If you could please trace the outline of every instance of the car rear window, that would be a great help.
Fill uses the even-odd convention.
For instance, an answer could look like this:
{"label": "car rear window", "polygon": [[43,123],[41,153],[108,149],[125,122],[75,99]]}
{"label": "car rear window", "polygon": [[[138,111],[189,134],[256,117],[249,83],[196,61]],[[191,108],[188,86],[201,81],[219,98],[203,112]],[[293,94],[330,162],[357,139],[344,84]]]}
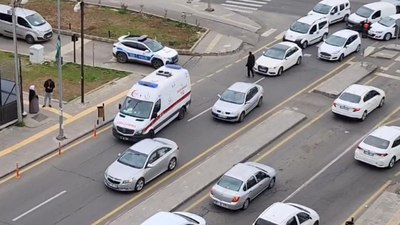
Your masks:
{"label": "car rear window", "polygon": [[340,99],[344,101],[346,101],[354,103],[359,103],[361,99],[361,97],[357,95],[346,92],[345,92],[341,94],[339,98]]}
{"label": "car rear window", "polygon": [[377,148],[383,149],[387,149],[390,143],[390,142],[384,139],[380,138],[370,135],[366,138],[365,138],[363,142],[366,144],[370,145]]}
{"label": "car rear window", "polygon": [[255,223],[255,225],[278,225],[275,223],[273,223],[269,221],[265,220],[261,218],[258,218]]}
{"label": "car rear window", "polygon": [[198,224],[200,223],[196,220],[195,220],[192,218],[182,214],[177,213],[173,213],[178,216],[179,216],[192,223]]}
{"label": "car rear window", "polygon": [[219,180],[217,184],[222,187],[233,191],[239,191],[241,186],[242,186],[243,182],[242,181],[235,178],[233,178],[229,176],[223,175],[225,176],[222,176],[220,180]]}

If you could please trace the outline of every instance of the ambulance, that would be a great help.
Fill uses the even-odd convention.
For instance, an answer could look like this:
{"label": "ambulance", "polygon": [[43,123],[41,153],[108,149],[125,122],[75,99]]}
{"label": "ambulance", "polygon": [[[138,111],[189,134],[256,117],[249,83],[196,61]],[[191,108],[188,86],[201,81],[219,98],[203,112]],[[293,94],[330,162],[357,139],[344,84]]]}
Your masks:
{"label": "ambulance", "polygon": [[153,138],[157,132],[176,119],[180,120],[184,118],[185,114],[191,103],[191,85],[189,73],[187,70],[176,64],[168,64],[161,67],[133,85],[126,97],[122,105],[119,103],[119,112],[116,116],[113,122],[113,135],[118,139],[135,142],[145,138]]}

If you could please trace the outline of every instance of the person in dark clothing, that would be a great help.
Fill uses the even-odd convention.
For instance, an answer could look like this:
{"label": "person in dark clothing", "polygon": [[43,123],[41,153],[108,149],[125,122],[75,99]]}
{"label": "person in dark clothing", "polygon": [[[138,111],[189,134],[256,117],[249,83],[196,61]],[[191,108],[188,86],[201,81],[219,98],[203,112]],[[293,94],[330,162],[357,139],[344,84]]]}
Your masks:
{"label": "person in dark clothing", "polygon": [[29,89],[29,113],[34,114],[38,113],[39,111],[39,104],[38,95],[36,94],[35,87],[34,85],[31,85]]}
{"label": "person in dark clothing", "polygon": [[51,106],[51,102],[53,91],[54,87],[55,89],[55,84],[53,80],[51,78],[47,80],[46,80],[44,84],[45,91],[44,102],[43,106],[41,107],[45,107],[47,102],[47,98],[49,103],[49,107],[53,107]]}
{"label": "person in dark clothing", "polygon": [[[246,66],[247,68],[248,77],[255,77],[254,76],[254,72],[253,68],[255,64],[255,57],[252,53],[250,50]],[[250,75],[251,72],[251,76]]]}

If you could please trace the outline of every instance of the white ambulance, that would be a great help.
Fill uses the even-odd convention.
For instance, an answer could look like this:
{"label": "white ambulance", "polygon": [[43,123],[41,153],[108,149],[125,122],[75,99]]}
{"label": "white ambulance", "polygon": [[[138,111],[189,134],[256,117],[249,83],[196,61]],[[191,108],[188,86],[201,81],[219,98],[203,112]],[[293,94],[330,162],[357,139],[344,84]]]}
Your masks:
{"label": "white ambulance", "polygon": [[150,138],[154,137],[156,133],[175,119],[183,119],[188,108],[191,102],[191,85],[189,73],[187,70],[178,65],[172,64],[168,64],[161,67],[133,85],[123,103],[119,105],[120,111],[116,116],[113,122],[113,135],[121,140],[136,141],[146,138]]}

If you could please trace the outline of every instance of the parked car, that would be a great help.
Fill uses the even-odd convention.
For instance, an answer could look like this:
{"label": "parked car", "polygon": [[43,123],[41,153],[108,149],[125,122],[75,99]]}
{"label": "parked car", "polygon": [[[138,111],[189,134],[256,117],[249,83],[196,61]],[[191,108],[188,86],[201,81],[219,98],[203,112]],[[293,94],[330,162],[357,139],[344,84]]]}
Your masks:
{"label": "parked car", "polygon": [[152,139],[144,139],[138,142],[119,155],[117,159],[106,169],[104,177],[104,182],[106,186],[112,189],[120,191],[140,191],[143,189],[144,185],[157,177],[167,170],[172,170],[176,168],[179,153],[177,144],[170,140],[163,138],[156,138]]}
{"label": "parked car", "polygon": [[251,201],[254,199],[265,190],[273,187],[276,181],[276,170],[266,165],[254,162],[247,162],[245,163],[239,163],[234,166],[224,174],[212,188],[210,192],[210,196],[214,204],[225,208],[234,210],[241,209],[247,209]]}
{"label": "parked car", "polygon": [[333,103],[331,108],[333,113],[336,114],[352,118],[356,118],[358,119],[365,120],[367,115],[377,108],[383,106],[385,101],[385,92],[378,88],[371,86],[357,84],[353,84],[344,90],[337,99],[335,99]]}
{"label": "parked car", "polygon": [[255,72],[265,75],[278,76],[282,74],[286,70],[296,65],[300,65],[302,61],[303,54],[301,48],[297,44],[290,42],[281,42],[276,44],[270,48],[263,52],[263,54],[256,61],[254,68],[253,68]]}
{"label": "parked car", "polygon": [[255,221],[252,225],[318,225],[320,218],[317,212],[312,209],[305,206],[299,204],[291,203],[276,202],[269,207],[263,212],[261,214]]}
{"label": "parked car", "polygon": [[315,14],[327,17],[329,22],[329,24],[331,24],[342,21],[347,21],[348,18],[351,12],[350,11],[351,8],[349,0],[322,0],[314,6],[314,7],[308,14],[308,15]]}
{"label": "parked car", "polygon": [[357,31],[349,30],[350,29],[345,29],[336,32],[328,37],[320,46],[318,49],[318,58],[326,60],[334,61],[341,61],[347,56],[355,52],[359,52],[361,48],[361,39]]}
{"label": "parked car", "polygon": [[131,35],[125,35],[118,38],[118,42],[113,44],[113,56],[117,58],[117,61],[121,63],[125,63],[129,61],[134,61],[143,63],[150,64],[156,69],[166,64],[172,64],[177,63],[179,59],[177,51],[171,48],[164,46],[160,43],[150,38],[146,35],[139,36]]}
{"label": "parked car", "polygon": [[396,20],[400,19],[400,14],[393,14],[395,15],[388,16],[383,18],[376,22],[371,25],[371,27],[368,32],[368,36],[374,39],[389,41],[390,39],[396,37]]}
{"label": "parked car", "polygon": [[400,160],[400,127],[396,126],[383,126],[378,128],[372,132],[366,137],[363,140],[357,147],[355,151],[354,158],[359,161],[378,167],[385,167],[392,168],[396,161]]}
{"label": "parked car", "polygon": [[211,111],[214,118],[226,121],[241,122],[243,121],[245,116],[251,112],[254,108],[262,105],[263,95],[263,88],[259,84],[240,82],[236,82],[224,91],[222,95],[218,95],[219,98],[213,106]]}
{"label": "parked car", "polygon": [[357,30],[361,29],[360,25],[362,21],[367,21],[371,23],[373,23],[379,20],[384,17],[392,15],[397,13],[397,10],[395,5],[391,3],[387,2],[381,2],[375,2],[363,5],[363,6],[359,8],[356,12],[351,14],[348,19],[347,24],[346,22],[347,27],[356,29]]}
{"label": "parked car", "polygon": [[205,225],[207,224],[204,218],[201,217],[195,214],[186,212],[168,212],[160,211],[162,212],[158,212],[149,218],[144,221],[141,225],[161,225],[159,224],[166,225]]}

